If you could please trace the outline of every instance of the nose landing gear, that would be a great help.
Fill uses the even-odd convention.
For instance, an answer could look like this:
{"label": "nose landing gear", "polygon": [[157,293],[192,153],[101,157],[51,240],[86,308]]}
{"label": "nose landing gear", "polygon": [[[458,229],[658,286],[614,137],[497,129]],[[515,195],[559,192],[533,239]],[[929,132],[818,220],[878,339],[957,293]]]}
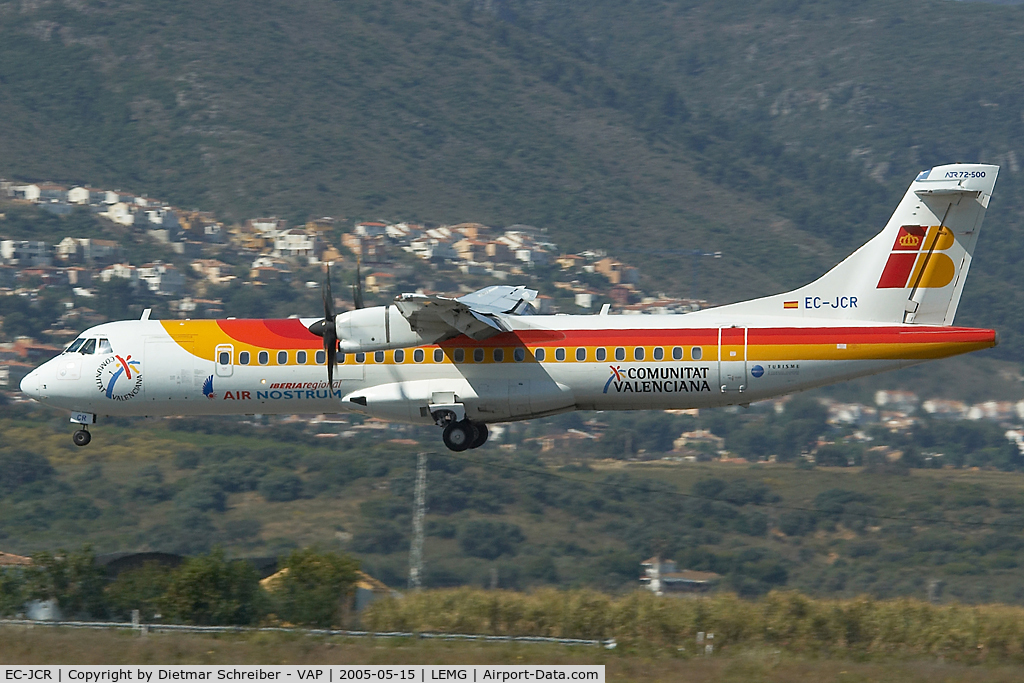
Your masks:
{"label": "nose landing gear", "polygon": [[80,447],[88,445],[91,440],[91,433],[83,427],[73,433],[73,441],[75,445]]}

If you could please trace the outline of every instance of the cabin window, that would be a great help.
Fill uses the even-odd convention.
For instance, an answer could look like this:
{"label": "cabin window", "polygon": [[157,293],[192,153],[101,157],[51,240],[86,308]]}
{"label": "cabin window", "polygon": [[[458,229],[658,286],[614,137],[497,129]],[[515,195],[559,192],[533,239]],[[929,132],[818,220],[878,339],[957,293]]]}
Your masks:
{"label": "cabin window", "polygon": [[221,365],[230,365],[230,353],[227,351],[220,351],[218,358],[218,363]]}
{"label": "cabin window", "polygon": [[683,356],[683,348],[676,346],[678,347],[673,347],[672,352],[672,358],[675,360],[682,360]]}
{"label": "cabin window", "polygon": [[617,347],[614,352],[614,356],[616,361],[625,361],[625,349],[621,347]]}
{"label": "cabin window", "polygon": [[88,339],[85,344],[81,348],[80,353],[86,355],[94,354],[96,349],[96,339]]}
{"label": "cabin window", "polygon": [[545,360],[546,354],[546,350],[543,348],[536,348],[534,354],[537,361],[542,362]]}
{"label": "cabin window", "polygon": [[288,351],[278,351],[277,356],[277,365],[286,365],[288,362]]}
{"label": "cabin window", "polygon": [[433,359],[435,363],[439,363],[443,362],[444,358],[444,353],[442,349],[438,348],[433,351]]}
{"label": "cabin window", "polygon": [[526,353],[524,348],[515,348],[513,352],[513,357],[516,362],[521,362],[525,360]]}
{"label": "cabin window", "polygon": [[394,352],[394,363],[403,363],[405,358],[405,350],[399,349]]}
{"label": "cabin window", "polygon": [[653,354],[654,360],[659,361],[664,360],[664,349],[661,347],[655,347]]}
{"label": "cabin window", "polygon": [[493,354],[493,360],[498,363],[503,362],[504,358],[504,353],[503,349],[494,349]]}
{"label": "cabin window", "polygon": [[296,352],[296,363],[303,365],[307,363],[307,351],[301,350]]}
{"label": "cabin window", "polygon": [[315,363],[320,365],[326,364],[326,353],[324,350],[320,350],[315,353]]}
{"label": "cabin window", "polygon": [[702,347],[693,347],[691,351],[691,356],[693,360],[701,360],[702,356]]}
{"label": "cabin window", "polygon": [[108,339],[102,338],[99,340],[98,351],[99,354],[113,354],[112,348]]}
{"label": "cabin window", "polygon": [[66,350],[66,352],[71,353],[76,351],[84,344],[85,340],[84,338],[77,338],[72,342]]}
{"label": "cabin window", "polygon": [[364,352],[360,352],[356,354],[355,355],[355,361],[360,364],[365,363],[366,358],[366,354]]}
{"label": "cabin window", "polygon": [[476,348],[473,352],[473,358],[476,363],[483,362],[484,358],[484,349],[480,348]]}
{"label": "cabin window", "polygon": [[645,356],[645,351],[644,347],[635,347],[634,352],[634,360],[640,361],[644,360]]}
{"label": "cabin window", "polygon": [[385,359],[385,351],[376,351],[374,354],[374,363],[384,363]]}
{"label": "cabin window", "polygon": [[415,349],[413,356],[414,362],[419,363],[423,363],[425,356],[424,349]]}
{"label": "cabin window", "polygon": [[557,361],[564,361],[566,357],[566,353],[564,348],[557,348],[555,352],[555,357]]}
{"label": "cabin window", "polygon": [[465,350],[461,348],[456,348],[453,354],[453,358],[456,363],[461,363],[465,361]]}
{"label": "cabin window", "polygon": [[250,352],[246,351],[242,351],[239,355],[239,365],[248,365],[250,362]]}
{"label": "cabin window", "polygon": [[267,365],[269,362],[269,354],[266,350],[258,352],[258,363],[261,365]]}
{"label": "cabin window", "polygon": [[607,356],[607,352],[604,347],[600,347],[596,349],[596,357],[597,361],[602,362],[606,360]]}
{"label": "cabin window", "polygon": [[586,348],[582,347],[578,347],[576,350],[575,355],[577,361],[585,361],[587,356]]}

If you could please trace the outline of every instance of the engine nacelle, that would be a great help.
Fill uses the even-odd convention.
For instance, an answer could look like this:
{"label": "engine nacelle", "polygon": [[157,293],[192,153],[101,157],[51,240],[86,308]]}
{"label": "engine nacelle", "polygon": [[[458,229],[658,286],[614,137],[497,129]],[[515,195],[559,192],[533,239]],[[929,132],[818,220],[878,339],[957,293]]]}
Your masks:
{"label": "engine nacelle", "polygon": [[368,352],[409,347],[435,343],[450,334],[450,329],[442,325],[415,331],[407,320],[395,306],[377,306],[347,312],[337,315],[335,322],[340,351],[344,353]]}

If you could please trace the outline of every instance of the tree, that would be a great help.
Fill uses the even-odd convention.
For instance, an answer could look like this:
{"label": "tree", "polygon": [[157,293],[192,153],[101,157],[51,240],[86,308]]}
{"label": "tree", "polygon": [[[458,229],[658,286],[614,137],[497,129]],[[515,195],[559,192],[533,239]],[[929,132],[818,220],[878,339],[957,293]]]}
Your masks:
{"label": "tree", "polygon": [[101,618],[106,616],[106,607],[104,595],[105,573],[102,567],[96,565],[94,555],[90,546],[85,546],[81,551],[72,553],[62,550],[54,554],[43,552],[33,555],[33,565],[25,571],[25,589],[28,599],[46,601],[55,598],[64,616],[86,615]]}
{"label": "tree", "polygon": [[284,569],[271,588],[278,615],[287,622],[326,628],[340,623],[342,609],[358,578],[359,563],[355,559],[329,552],[319,552],[315,547],[294,551],[283,561]]}
{"label": "tree", "polygon": [[226,561],[222,550],[218,549],[207,555],[188,559],[173,574],[166,593],[160,602],[165,614],[170,618],[198,625],[244,625],[254,623],[262,616],[264,604],[259,583],[259,577],[254,567],[246,561]]}
{"label": "tree", "polygon": [[151,622],[160,611],[160,603],[168,589],[172,579],[173,571],[170,567],[156,562],[147,562],[141,567],[123,572],[107,587],[107,598],[110,609],[114,615],[123,618],[128,618],[132,610],[139,609],[142,620]]}
{"label": "tree", "polygon": [[460,529],[458,536],[460,547],[469,555],[493,560],[504,554],[515,554],[519,544],[524,540],[524,536],[519,526],[502,522],[495,522],[479,520],[475,520],[466,523]]}
{"label": "tree", "polygon": [[20,568],[7,568],[0,571],[0,616],[9,617],[14,615],[21,611],[26,600],[24,571]]}

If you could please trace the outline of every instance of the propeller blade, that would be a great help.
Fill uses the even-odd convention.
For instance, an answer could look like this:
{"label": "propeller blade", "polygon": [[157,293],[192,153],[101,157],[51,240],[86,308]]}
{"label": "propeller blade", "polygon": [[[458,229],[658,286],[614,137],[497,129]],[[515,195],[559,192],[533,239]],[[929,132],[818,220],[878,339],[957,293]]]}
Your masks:
{"label": "propeller blade", "polygon": [[322,288],[322,296],[324,307],[324,314],[326,319],[334,320],[333,319],[335,315],[333,294],[331,289],[330,276],[330,264],[328,264],[326,271],[326,276]]}
{"label": "propeller blade", "polygon": [[332,340],[327,347],[328,341],[325,334],[324,342],[326,347],[326,357],[327,371],[329,383],[329,390],[333,395],[333,373],[336,362],[337,344],[336,339]]}
{"label": "propeller blade", "polygon": [[361,309],[365,307],[363,296],[362,282],[360,268],[360,259],[357,259],[355,279],[355,283],[352,288],[353,294],[353,302],[356,309]]}
{"label": "propeller blade", "polygon": [[336,318],[333,294],[330,281],[330,264],[328,264],[322,290],[322,297],[324,308],[324,319],[313,323],[309,328],[310,332],[322,337],[330,391],[333,391],[333,375],[337,357],[338,340],[335,322]]}

